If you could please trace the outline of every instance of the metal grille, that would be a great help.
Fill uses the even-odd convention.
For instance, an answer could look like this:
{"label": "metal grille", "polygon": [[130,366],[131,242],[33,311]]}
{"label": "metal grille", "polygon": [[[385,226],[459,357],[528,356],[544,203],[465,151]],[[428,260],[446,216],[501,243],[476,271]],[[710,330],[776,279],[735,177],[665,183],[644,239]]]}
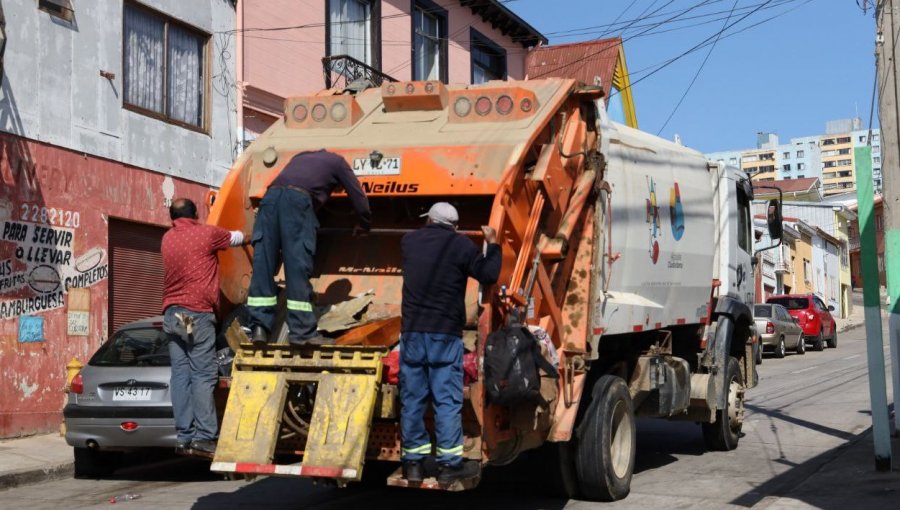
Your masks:
{"label": "metal grille", "polygon": [[162,258],[160,252],[161,240],[166,228],[114,219],[109,220],[109,256],[110,280],[108,301],[109,305],[109,322],[110,334],[126,323],[161,313],[164,273]]}

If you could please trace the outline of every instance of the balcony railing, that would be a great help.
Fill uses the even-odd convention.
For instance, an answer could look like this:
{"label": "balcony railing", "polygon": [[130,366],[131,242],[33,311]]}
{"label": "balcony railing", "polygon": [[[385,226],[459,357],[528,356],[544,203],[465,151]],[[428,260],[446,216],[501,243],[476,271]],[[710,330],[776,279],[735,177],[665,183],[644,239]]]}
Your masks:
{"label": "balcony railing", "polygon": [[791,265],[782,260],[780,260],[775,262],[775,273],[788,273],[792,271]]}
{"label": "balcony railing", "polygon": [[396,82],[396,79],[375,69],[368,65],[354,58],[347,55],[332,55],[334,56],[323,57],[322,60],[325,84],[326,88],[345,88],[355,81],[360,80],[368,81],[373,86],[380,87],[383,82]]}

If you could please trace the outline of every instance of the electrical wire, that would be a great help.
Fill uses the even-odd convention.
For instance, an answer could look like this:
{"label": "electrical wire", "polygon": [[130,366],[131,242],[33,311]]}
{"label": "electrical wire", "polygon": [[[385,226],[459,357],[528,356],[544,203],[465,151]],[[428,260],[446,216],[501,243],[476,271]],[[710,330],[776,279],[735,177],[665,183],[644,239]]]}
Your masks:
{"label": "electrical wire", "polygon": [[[681,97],[657,133],[658,137],[673,117],[683,102],[695,83],[715,48],[716,44],[719,40],[724,30],[724,25],[722,30],[718,33],[710,48]],[[738,1],[739,0],[735,0],[732,6],[732,10],[725,22],[725,26],[730,20]]]}

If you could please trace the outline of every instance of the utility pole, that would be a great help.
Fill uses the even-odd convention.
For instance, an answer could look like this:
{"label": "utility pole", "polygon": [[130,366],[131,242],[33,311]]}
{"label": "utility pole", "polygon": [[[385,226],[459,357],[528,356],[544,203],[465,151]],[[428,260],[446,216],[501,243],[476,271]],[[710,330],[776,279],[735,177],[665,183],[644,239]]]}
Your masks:
{"label": "utility pole", "polygon": [[[895,44],[900,22],[900,14],[895,7],[895,0],[884,0],[876,10],[876,93],[879,98],[883,186],[883,203],[885,218],[885,262],[891,306],[888,332],[890,341],[892,371],[895,387],[898,382],[896,367],[900,334],[900,228],[900,134],[898,130],[898,96],[897,69]],[[864,297],[867,339],[867,353],[876,466],[879,471],[891,470],[890,420],[887,407],[883,341],[881,329],[881,302],[864,289]],[[868,246],[861,244],[860,255],[866,259],[875,258],[873,196],[870,158],[862,162],[862,173],[857,173],[861,243],[866,239]],[[857,150],[857,161],[864,160],[864,156],[871,157],[871,135],[866,148]],[[864,285],[871,289],[872,276],[864,276]],[[873,281],[879,282],[876,273]],[[894,401],[899,397],[895,391]]]}

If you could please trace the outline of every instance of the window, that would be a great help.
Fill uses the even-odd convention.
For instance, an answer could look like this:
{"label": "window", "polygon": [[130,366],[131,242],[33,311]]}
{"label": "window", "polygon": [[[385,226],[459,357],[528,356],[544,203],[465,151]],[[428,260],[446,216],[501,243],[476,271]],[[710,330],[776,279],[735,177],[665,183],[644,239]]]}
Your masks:
{"label": "window", "polygon": [[880,153],[880,147],[879,145],[876,145],[872,146],[872,152],[876,154],[879,153]]}
{"label": "window", "polygon": [[825,139],[822,141],[822,145],[834,145],[835,143],[835,139],[831,138],[833,139]]}
{"label": "window", "polygon": [[72,22],[74,18],[74,10],[71,4],[71,0],[38,0],[38,6],[40,10],[47,12],[51,15],[69,22]]}
{"label": "window", "polygon": [[414,80],[440,80],[446,83],[448,81],[446,60],[447,54],[447,11],[437,5],[425,0],[418,0],[413,11],[412,24],[412,32],[414,44],[413,71],[412,75]]}
{"label": "window", "polygon": [[178,124],[205,129],[205,108],[207,89],[206,45],[209,37],[172,19],[151,10],[126,2],[124,13],[123,45],[124,49],[124,103],[128,108]]}
{"label": "window", "polygon": [[797,169],[798,171],[803,170],[805,170],[805,163],[801,163],[803,162],[797,164]]}
{"label": "window", "polygon": [[866,143],[866,136],[864,135],[862,135],[858,137],[859,144],[860,143]]}
{"label": "window", "polygon": [[878,134],[874,134],[872,138],[873,143],[878,143],[880,140],[880,135]]}
{"label": "window", "polygon": [[839,155],[846,155],[850,154],[850,148],[842,148],[844,149],[840,149],[837,151]]}
{"label": "window", "polygon": [[809,283],[810,281],[810,262],[809,260],[804,258],[803,261],[803,274],[804,282]]}
{"label": "window", "polygon": [[805,151],[803,150],[798,150],[796,153],[796,157],[798,158],[802,158],[805,157]]}
{"label": "window", "polygon": [[789,152],[783,152],[782,156],[784,160],[785,159],[790,159],[791,155],[791,153]]}
{"label": "window", "polygon": [[730,164],[735,165],[736,165],[737,161],[737,159],[733,157],[729,159]]}
{"label": "window", "polygon": [[840,144],[849,143],[851,142],[851,138],[849,137],[839,137],[841,138],[837,138],[836,143]]}
{"label": "window", "polygon": [[799,175],[798,174],[797,179],[804,179],[805,177],[805,175],[801,175],[803,174]]}
{"label": "window", "polygon": [[783,171],[784,171],[788,172],[791,171],[791,166],[790,164],[787,164],[783,165]]}
{"label": "window", "polygon": [[506,51],[486,37],[474,29],[470,27],[471,78],[472,83],[477,84],[484,83],[491,80],[504,80],[507,76],[507,70]]}
{"label": "window", "polygon": [[327,15],[329,22],[326,28],[326,39],[328,40],[327,55],[347,55],[376,69],[380,67],[380,46],[377,42],[380,38],[379,30],[380,24],[376,24],[374,20],[380,20],[380,2],[374,2],[370,0],[328,0],[326,3]]}
{"label": "window", "polygon": [[880,164],[881,160],[881,158],[879,157],[873,157],[873,163],[878,164]]}

